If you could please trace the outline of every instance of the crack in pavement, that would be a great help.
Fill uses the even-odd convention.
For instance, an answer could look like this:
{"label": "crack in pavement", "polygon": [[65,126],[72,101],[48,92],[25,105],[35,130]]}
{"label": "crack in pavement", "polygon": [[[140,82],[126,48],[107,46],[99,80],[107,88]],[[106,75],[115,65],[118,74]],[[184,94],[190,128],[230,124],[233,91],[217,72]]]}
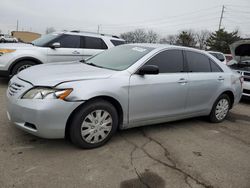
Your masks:
{"label": "crack in pavement", "polygon": [[[133,146],[134,146],[134,148],[131,153],[133,154],[136,149],[140,149],[150,158],[156,162],[163,165],[164,166],[172,169],[173,170],[177,171],[182,174],[184,175],[184,180],[187,185],[191,188],[193,188],[192,187],[188,181],[188,177],[189,178],[196,182],[196,184],[198,184],[206,188],[213,188],[213,186],[204,182],[200,181],[200,180],[184,171],[178,167],[177,166],[175,161],[170,157],[170,153],[169,152],[160,142],[153,138],[149,136],[141,129],[142,135],[143,136],[149,140],[148,142],[144,143],[141,147],[137,146],[137,145],[121,135],[122,138],[127,142]],[[147,151],[144,147],[150,142],[154,142],[160,146],[164,151],[164,153],[165,157],[173,164],[169,164],[156,158],[149,153]],[[133,162],[131,165],[135,168]],[[133,160],[132,155],[131,156],[131,160]]]}

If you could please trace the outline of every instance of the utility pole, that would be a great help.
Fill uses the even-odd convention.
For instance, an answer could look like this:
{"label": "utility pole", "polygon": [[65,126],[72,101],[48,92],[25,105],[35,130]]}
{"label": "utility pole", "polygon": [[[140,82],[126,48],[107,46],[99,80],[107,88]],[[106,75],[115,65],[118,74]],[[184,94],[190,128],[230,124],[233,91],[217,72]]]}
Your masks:
{"label": "utility pole", "polygon": [[98,25],[97,32],[99,35],[100,31],[101,25]]}
{"label": "utility pole", "polygon": [[221,29],[221,25],[222,21],[225,8],[224,4],[222,7],[222,9],[219,23],[219,31]]}
{"label": "utility pole", "polygon": [[17,19],[16,31],[18,31],[19,21]]}

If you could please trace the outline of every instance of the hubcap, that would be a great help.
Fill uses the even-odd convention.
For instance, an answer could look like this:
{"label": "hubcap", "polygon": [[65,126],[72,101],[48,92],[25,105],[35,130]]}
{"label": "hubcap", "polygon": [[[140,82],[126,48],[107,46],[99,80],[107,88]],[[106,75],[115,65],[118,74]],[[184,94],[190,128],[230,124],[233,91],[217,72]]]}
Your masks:
{"label": "hubcap", "polygon": [[216,107],[215,115],[218,120],[221,120],[225,118],[228,112],[229,108],[229,104],[228,100],[224,99],[221,99],[218,103]]}
{"label": "hubcap", "polygon": [[109,134],[112,128],[112,118],[110,114],[105,110],[95,110],[87,115],[84,120],[81,126],[81,135],[84,140],[88,143],[95,144],[93,143],[98,143],[104,140]]}
{"label": "hubcap", "polygon": [[18,68],[17,73],[21,72],[23,70],[32,66],[33,65],[22,65],[22,66]]}

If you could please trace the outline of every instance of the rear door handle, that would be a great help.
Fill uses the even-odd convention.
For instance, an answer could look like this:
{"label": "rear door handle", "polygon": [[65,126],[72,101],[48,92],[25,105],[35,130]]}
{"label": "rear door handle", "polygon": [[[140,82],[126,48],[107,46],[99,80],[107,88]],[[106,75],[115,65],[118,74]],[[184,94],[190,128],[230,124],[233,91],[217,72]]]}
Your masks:
{"label": "rear door handle", "polygon": [[188,81],[184,78],[180,78],[182,79],[179,79],[178,83],[182,84],[186,84]]}
{"label": "rear door handle", "polygon": [[219,76],[218,79],[220,81],[224,81],[224,78],[221,76]]}
{"label": "rear door handle", "polygon": [[81,53],[78,51],[73,51],[72,54],[73,54],[77,55]]}

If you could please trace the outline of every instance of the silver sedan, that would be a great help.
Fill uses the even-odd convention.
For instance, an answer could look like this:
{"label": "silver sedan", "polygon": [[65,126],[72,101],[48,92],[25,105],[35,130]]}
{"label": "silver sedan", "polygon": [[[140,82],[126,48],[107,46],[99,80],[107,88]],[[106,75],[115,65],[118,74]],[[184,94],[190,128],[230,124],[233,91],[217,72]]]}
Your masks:
{"label": "silver sedan", "polygon": [[240,75],[231,71],[228,67],[206,52],[195,49],[175,46],[152,44],[129,44],[116,47],[101,53],[85,61],[77,62],[40,65],[29,68],[21,72],[10,80],[7,95],[8,102],[7,113],[9,119],[18,127],[25,131],[43,138],[60,138],[69,137],[75,145],[84,148],[92,148],[100,146],[108,141],[118,128],[123,129],[199,116],[208,116],[211,122],[222,122],[226,117],[230,109],[239,102],[242,92],[242,81]]}

